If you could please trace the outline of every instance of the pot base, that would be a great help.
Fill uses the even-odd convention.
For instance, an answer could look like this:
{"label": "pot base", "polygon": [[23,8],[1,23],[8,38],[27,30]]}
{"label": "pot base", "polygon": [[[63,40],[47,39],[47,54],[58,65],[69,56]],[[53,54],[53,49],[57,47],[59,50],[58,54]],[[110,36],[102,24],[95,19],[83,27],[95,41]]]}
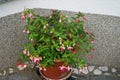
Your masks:
{"label": "pot base", "polygon": [[69,71],[65,73],[61,76],[58,78],[50,78],[46,76],[43,72],[44,71],[39,70],[41,75],[44,77],[42,78],[45,78],[47,80],[65,80],[71,76],[72,72],[72,70]]}

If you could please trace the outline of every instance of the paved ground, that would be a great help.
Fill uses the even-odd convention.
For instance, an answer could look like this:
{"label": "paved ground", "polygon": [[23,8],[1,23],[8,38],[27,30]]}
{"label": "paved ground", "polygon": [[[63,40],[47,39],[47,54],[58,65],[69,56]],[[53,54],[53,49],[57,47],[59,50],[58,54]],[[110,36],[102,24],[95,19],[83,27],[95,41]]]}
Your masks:
{"label": "paved ground", "polygon": [[[19,72],[9,75],[1,77],[0,76],[0,80],[44,80],[46,79],[43,79],[41,75],[39,74],[37,70],[36,71],[34,70],[25,70],[20,72]],[[120,80],[120,77],[114,76],[104,76],[90,75],[82,75],[72,74],[70,78],[66,80]]]}

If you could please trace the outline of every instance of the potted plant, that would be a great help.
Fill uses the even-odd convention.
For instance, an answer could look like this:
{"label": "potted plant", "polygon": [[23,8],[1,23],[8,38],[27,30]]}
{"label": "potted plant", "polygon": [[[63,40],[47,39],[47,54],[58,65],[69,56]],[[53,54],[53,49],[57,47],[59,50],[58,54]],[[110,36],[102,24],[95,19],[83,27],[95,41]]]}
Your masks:
{"label": "potted plant", "polygon": [[[86,53],[88,53],[89,54],[92,49],[93,51],[93,45],[90,43],[93,43],[94,39],[94,38],[93,34],[87,32],[84,26],[86,19],[82,13],[80,13],[80,12],[73,17],[69,18],[65,15],[60,12],[61,11],[56,10],[52,10],[51,15],[45,16],[43,16],[35,15],[32,10],[28,9],[26,9],[22,12],[22,16],[21,17],[23,21],[27,21],[25,22],[27,23],[23,32],[27,34],[27,37],[29,41],[25,44],[23,52],[21,55],[21,58],[28,61],[30,60],[32,62],[38,65],[42,73],[46,76],[50,78],[52,78],[51,76],[55,76],[54,77],[54,79],[57,79],[61,77],[62,74],[66,74],[65,72],[69,73],[70,71],[71,73],[72,66],[74,66],[80,69],[80,70],[85,67],[86,63],[85,59],[82,57],[80,56]],[[56,69],[60,69],[56,71],[61,74],[58,77],[57,73],[54,72],[54,74],[50,72],[51,71],[55,71]],[[50,76],[48,74],[52,74]],[[49,70],[50,69],[52,70],[49,71]],[[57,77],[55,77],[56,74]]]}

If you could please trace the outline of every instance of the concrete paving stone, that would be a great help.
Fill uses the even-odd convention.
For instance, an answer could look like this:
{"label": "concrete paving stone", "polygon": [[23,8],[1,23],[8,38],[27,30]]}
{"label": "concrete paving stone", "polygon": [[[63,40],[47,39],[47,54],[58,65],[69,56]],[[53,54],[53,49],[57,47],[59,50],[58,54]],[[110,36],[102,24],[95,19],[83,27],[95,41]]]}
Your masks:
{"label": "concrete paving stone", "polygon": [[[77,75],[77,74],[72,74],[71,77],[76,78],[75,80],[90,80],[88,79],[88,76],[85,75],[81,75],[79,74]],[[68,79],[68,80],[70,80]],[[73,80],[74,80],[74,79]]]}
{"label": "concrete paving stone", "polygon": [[101,75],[102,73],[102,71],[98,69],[95,69],[93,73],[95,74],[93,75]]}
{"label": "concrete paving stone", "polygon": [[22,71],[18,73],[4,76],[0,77],[0,80],[45,80],[43,78],[34,71],[33,70],[29,71],[31,70],[27,71],[26,69],[26,71]]}
{"label": "concrete paving stone", "polygon": [[90,76],[90,80],[119,80],[118,77],[105,76],[98,76],[92,75],[94,76]]}
{"label": "concrete paving stone", "polygon": [[0,80],[9,80],[9,78],[7,77],[0,77]]}

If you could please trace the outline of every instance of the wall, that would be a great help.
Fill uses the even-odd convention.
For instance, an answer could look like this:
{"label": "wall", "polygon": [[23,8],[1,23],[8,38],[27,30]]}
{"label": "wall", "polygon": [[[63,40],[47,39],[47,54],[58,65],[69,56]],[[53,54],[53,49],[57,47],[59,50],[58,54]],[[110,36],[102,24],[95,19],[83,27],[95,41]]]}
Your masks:
{"label": "wall", "polygon": [[[88,31],[93,32],[95,35],[95,51],[93,52],[93,56],[94,56],[93,60],[88,60],[89,65],[90,64],[101,65],[113,66],[114,67],[120,68],[120,33],[120,17],[110,16],[105,15],[89,14],[85,14],[85,15],[87,19],[86,24],[86,28],[87,26]],[[22,52],[23,46],[24,43],[27,42],[25,35],[22,33],[25,23],[24,25],[20,18],[20,13],[16,13],[18,14],[15,14],[0,18],[0,68],[4,68],[14,66],[16,66],[17,58],[18,60],[18,55]],[[51,11],[47,9],[34,9],[35,13],[39,14],[40,15],[47,15],[51,13]],[[71,16],[75,14],[75,12],[61,11],[64,13],[68,14],[68,16]]]}

